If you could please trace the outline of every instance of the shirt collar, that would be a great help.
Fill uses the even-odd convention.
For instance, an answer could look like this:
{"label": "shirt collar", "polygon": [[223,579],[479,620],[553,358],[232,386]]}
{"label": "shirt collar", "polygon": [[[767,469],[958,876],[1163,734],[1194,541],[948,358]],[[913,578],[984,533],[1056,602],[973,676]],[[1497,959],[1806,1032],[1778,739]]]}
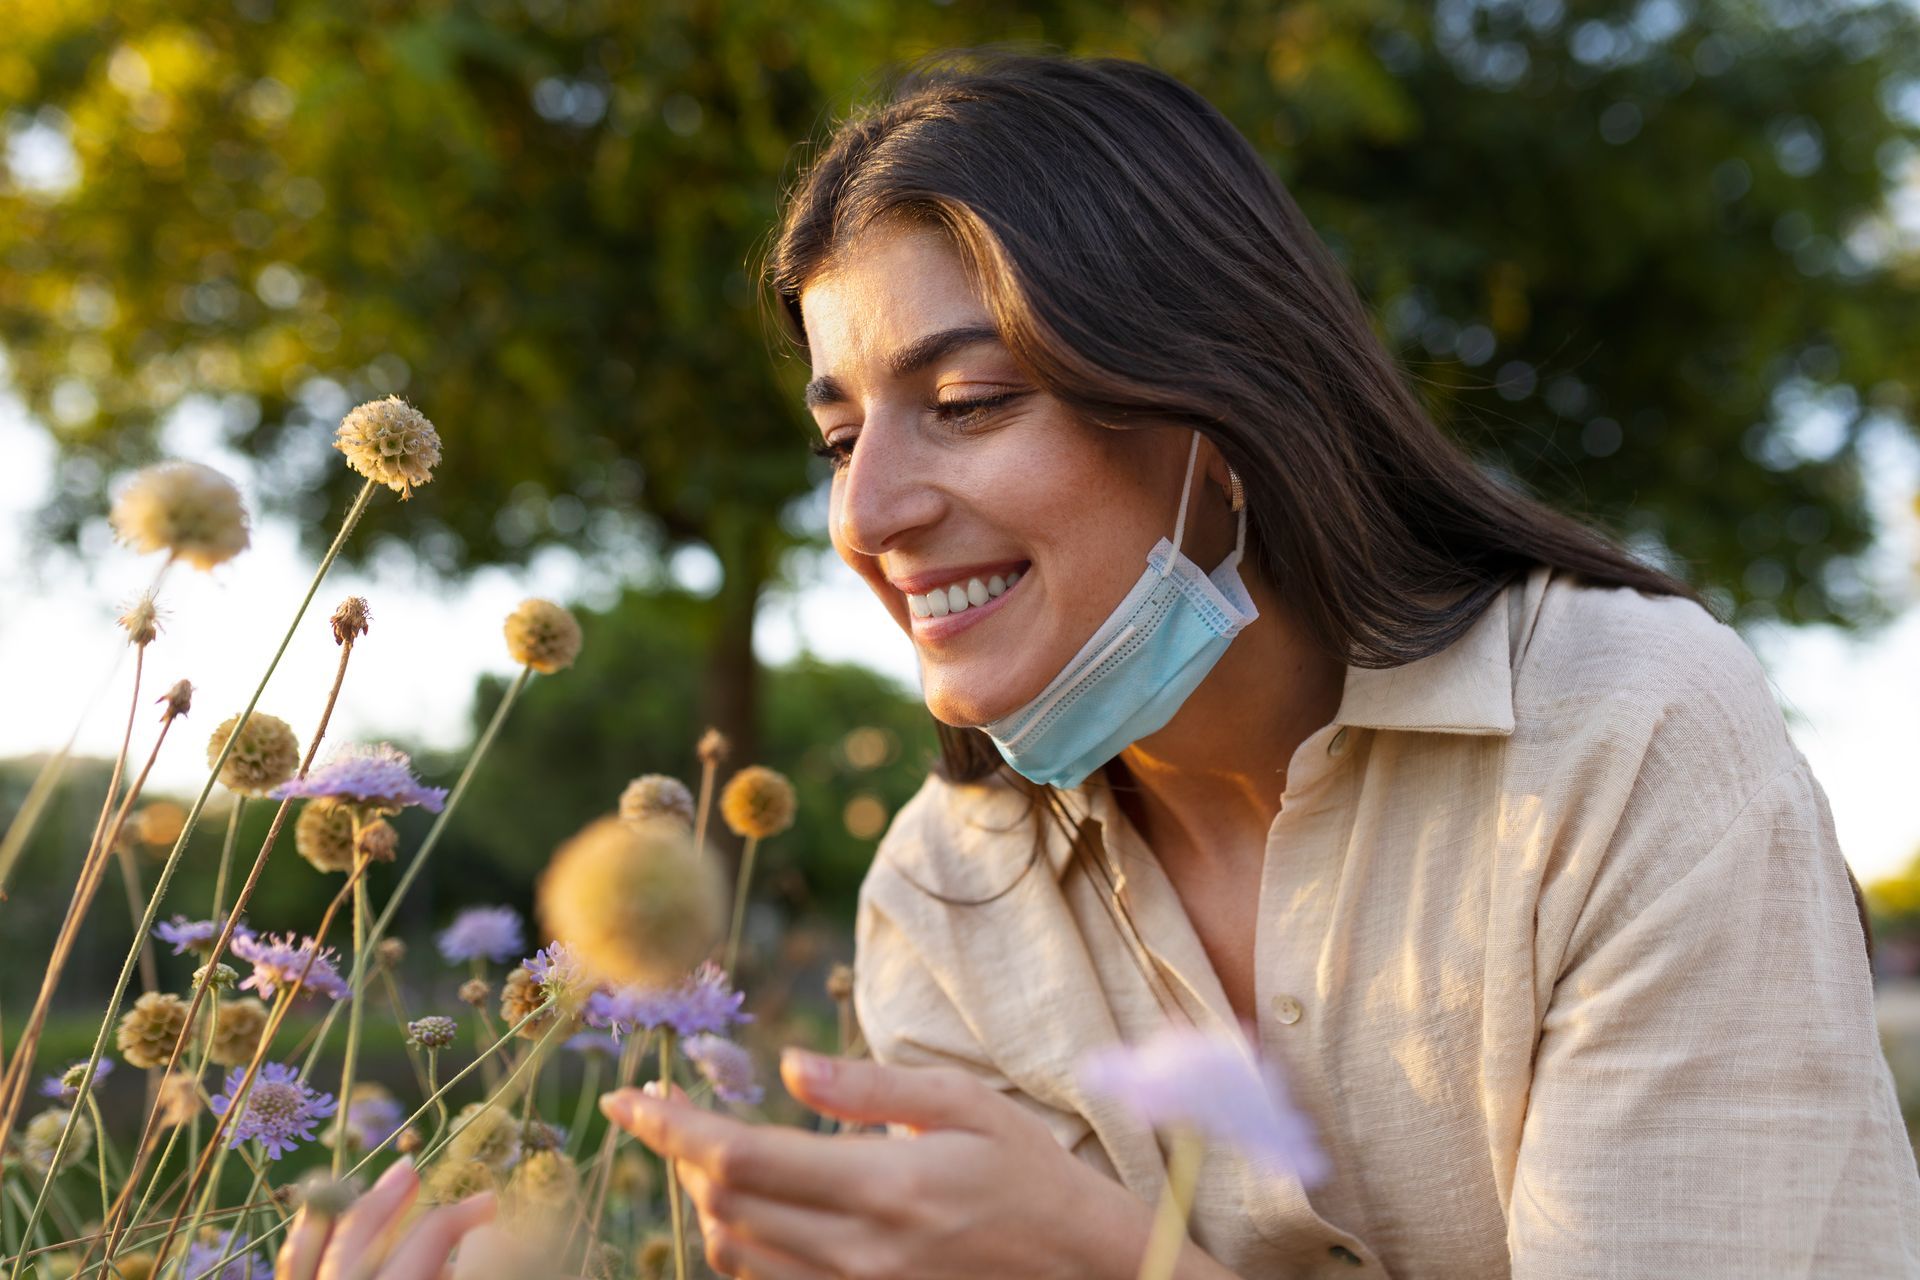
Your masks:
{"label": "shirt collar", "polygon": [[[1465,632],[1443,650],[1391,669],[1346,666],[1342,700],[1332,723],[1360,728],[1505,737],[1514,731],[1512,657],[1515,627],[1529,602],[1536,602],[1547,571],[1538,567],[1528,577],[1525,590],[1515,583],[1496,595]],[[1046,854],[1057,878],[1069,864],[1074,839],[1090,839],[1089,820],[1110,832],[1118,819],[1117,806],[1103,771],[1097,771],[1081,788],[1061,794],[1078,819],[1074,838],[1048,823]]]}

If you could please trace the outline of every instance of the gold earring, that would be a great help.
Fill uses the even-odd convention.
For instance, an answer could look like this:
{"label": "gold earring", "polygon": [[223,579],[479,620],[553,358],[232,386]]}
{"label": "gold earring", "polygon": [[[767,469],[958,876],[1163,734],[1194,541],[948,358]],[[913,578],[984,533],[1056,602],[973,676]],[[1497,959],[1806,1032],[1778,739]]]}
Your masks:
{"label": "gold earring", "polygon": [[1228,467],[1229,483],[1230,511],[1239,512],[1245,505],[1244,491],[1240,479],[1235,471]]}

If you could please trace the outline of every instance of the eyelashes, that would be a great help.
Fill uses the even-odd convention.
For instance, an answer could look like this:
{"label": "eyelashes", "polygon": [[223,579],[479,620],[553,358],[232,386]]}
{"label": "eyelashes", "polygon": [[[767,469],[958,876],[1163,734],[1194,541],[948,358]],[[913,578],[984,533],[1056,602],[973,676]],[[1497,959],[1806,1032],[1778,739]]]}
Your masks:
{"label": "eyelashes", "polygon": [[[970,399],[935,402],[930,408],[936,417],[946,424],[963,428],[975,424],[993,410],[1023,395],[1024,391],[1011,391]],[[843,469],[850,463],[854,445],[853,437],[843,437],[833,442],[815,440],[810,443],[809,450],[814,456],[826,459],[834,472]]]}

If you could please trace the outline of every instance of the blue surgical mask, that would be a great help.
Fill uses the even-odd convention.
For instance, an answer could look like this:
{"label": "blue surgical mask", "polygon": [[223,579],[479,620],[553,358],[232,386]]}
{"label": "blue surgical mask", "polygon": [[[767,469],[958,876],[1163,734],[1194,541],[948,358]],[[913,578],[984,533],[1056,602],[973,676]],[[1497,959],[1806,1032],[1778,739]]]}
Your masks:
{"label": "blue surgical mask", "polygon": [[1072,789],[1130,744],[1162,728],[1215,665],[1235,635],[1260,615],[1237,572],[1245,544],[1246,511],[1239,509],[1235,548],[1209,575],[1180,551],[1199,439],[1195,431],[1172,542],[1162,537],[1149,552],[1144,574],[1078,652],[1035,698],[1011,713],[982,726],[1009,765],[1031,781]]}

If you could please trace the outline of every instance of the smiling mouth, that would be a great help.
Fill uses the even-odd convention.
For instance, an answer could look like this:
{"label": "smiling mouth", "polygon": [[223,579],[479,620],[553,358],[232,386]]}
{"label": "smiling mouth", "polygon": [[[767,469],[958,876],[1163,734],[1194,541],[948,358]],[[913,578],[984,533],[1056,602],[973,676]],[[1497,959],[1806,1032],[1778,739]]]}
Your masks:
{"label": "smiling mouth", "polygon": [[916,622],[935,620],[988,607],[1013,588],[1031,568],[1031,562],[1023,562],[1020,567],[1007,573],[968,577],[943,586],[937,586],[924,593],[905,593],[910,613]]}

